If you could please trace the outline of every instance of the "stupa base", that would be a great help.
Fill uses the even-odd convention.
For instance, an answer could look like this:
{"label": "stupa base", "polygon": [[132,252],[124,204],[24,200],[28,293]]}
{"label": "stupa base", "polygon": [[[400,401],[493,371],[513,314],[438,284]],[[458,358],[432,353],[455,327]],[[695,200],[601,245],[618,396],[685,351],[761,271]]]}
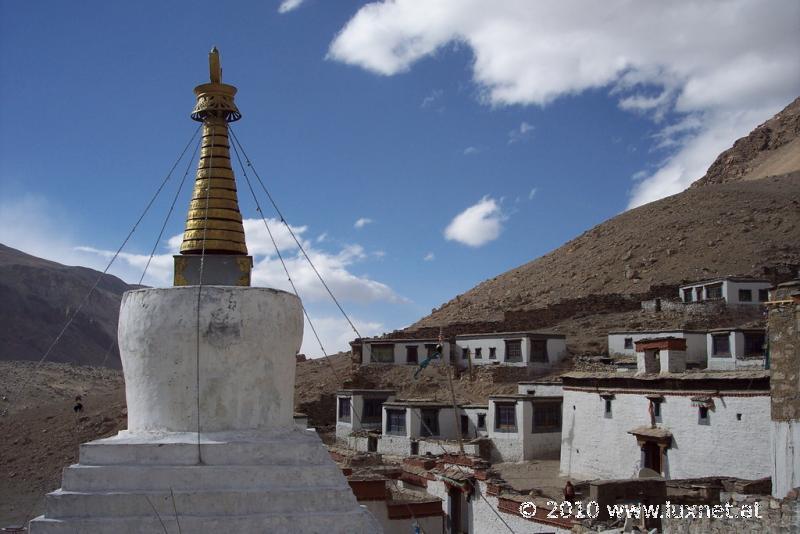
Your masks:
{"label": "stupa base", "polygon": [[80,463],[64,468],[62,488],[46,495],[45,514],[31,521],[29,533],[112,533],[117,534],[165,532],[170,533],[267,532],[372,533],[381,531],[380,526],[364,507],[359,506],[346,480],[313,430],[288,429],[275,432],[232,432],[200,434],[186,433],[131,433],[124,431],[115,436],[80,445]]}

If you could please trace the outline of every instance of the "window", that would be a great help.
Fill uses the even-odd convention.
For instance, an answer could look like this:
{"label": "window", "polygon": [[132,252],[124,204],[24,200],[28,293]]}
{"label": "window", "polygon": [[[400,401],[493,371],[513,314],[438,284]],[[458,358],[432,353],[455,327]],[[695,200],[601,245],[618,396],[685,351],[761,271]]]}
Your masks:
{"label": "window", "polygon": [[740,302],[752,302],[752,290],[748,289],[739,289],[738,292],[738,298]]}
{"label": "window", "polygon": [[439,409],[421,409],[421,422],[420,435],[424,437],[433,436],[439,436]]}
{"label": "window", "polygon": [[687,288],[683,289],[683,300],[686,304],[692,301],[692,289],[690,288]]}
{"label": "window", "polygon": [[494,347],[490,347],[489,350],[489,359],[496,359],[496,348]]}
{"label": "window", "polygon": [[467,360],[469,356],[469,350],[468,348],[464,348],[463,350],[462,348],[462,358],[463,360]]}
{"label": "window", "polygon": [[377,423],[381,421],[381,415],[383,399],[364,399],[362,418],[362,423],[368,424],[371,423]]}
{"label": "window", "polygon": [[380,345],[372,345],[371,350],[371,361],[374,363],[394,363],[394,344],[382,344]]}
{"label": "window", "polygon": [[516,403],[504,403],[502,404],[495,404],[495,430],[502,432],[517,432],[516,417]]}
{"label": "window", "polygon": [[768,289],[759,289],[758,292],[758,298],[759,302],[765,302],[769,300]]}
{"label": "window", "polygon": [[475,359],[482,359],[482,348],[475,348]]}
{"label": "window", "polygon": [[627,349],[634,349],[633,337],[627,337],[625,338],[624,339],[624,348]]}
{"label": "window", "polygon": [[696,296],[695,300],[698,301],[704,300],[703,299],[703,288],[701,287],[696,287],[695,290]]}
{"label": "window", "polygon": [[387,426],[386,430],[387,434],[400,435],[406,435],[406,411],[403,409],[386,409]]}
{"label": "window", "polygon": [[505,361],[510,362],[522,362],[522,355],[521,340],[511,340],[505,342],[506,346],[506,356]]}
{"label": "window", "polygon": [[431,357],[436,351],[437,344],[425,344],[426,354],[427,357]]}
{"label": "window", "polygon": [[533,432],[555,432],[561,430],[561,402],[535,402],[533,405]]}
{"label": "window", "polygon": [[411,346],[406,346],[406,363],[413,364],[418,364],[418,347],[415,345]]}
{"label": "window", "polygon": [[708,300],[717,299],[722,299],[722,283],[706,286],[706,297]]}
{"label": "window", "polygon": [[705,406],[700,406],[698,409],[698,415],[699,423],[702,424],[708,424],[709,422],[709,408]]}
{"label": "window", "polygon": [[729,333],[721,334],[712,335],[712,355],[716,357],[731,357],[730,348]]}
{"label": "window", "polygon": [[661,417],[661,404],[663,402],[659,399],[653,399],[651,401],[653,405],[653,411],[654,417],[658,418]]}
{"label": "window", "polygon": [[486,428],[486,414],[482,413],[477,414],[477,426],[478,430],[485,430]]}
{"label": "window", "polygon": [[604,415],[607,419],[612,417],[612,398],[610,397],[605,397],[603,398],[604,402]]}
{"label": "window", "polygon": [[351,398],[347,397],[338,397],[338,420],[344,422],[350,422],[351,418]]}
{"label": "window", "polygon": [[546,363],[548,362],[547,347],[547,340],[531,340],[531,362],[537,362]]}
{"label": "window", "polygon": [[744,344],[745,356],[764,356],[765,335],[762,333],[744,333]]}

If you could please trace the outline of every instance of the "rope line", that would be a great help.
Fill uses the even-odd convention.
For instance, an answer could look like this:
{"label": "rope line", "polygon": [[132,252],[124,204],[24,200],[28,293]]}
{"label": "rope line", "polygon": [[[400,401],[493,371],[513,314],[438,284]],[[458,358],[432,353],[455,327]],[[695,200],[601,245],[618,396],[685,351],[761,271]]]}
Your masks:
{"label": "rope line", "polygon": [[[165,177],[151,198],[123,241],[110,260],[103,271],[99,273],[94,282],[78,306],[68,319],[42,356],[37,362],[31,375],[35,374],[38,369],[44,362],[61,339],[66,331],[83,308],[87,304],[89,299],[120,254],[152,206],[171,177],[173,172],[180,162],[199,131],[198,127]],[[21,384],[18,392],[23,391],[27,384],[27,381]]]}
{"label": "rope line", "polygon": [[156,239],[151,250],[149,257],[139,280],[138,284],[141,285],[157,249],[158,245],[161,241],[167,225],[172,214],[187,177],[191,169],[192,164],[202,142],[200,139],[195,147],[192,157],[187,162],[186,169],[173,198],[172,202]]}
{"label": "rope line", "polygon": [[[240,156],[239,151],[261,186],[280,219],[287,229],[305,258],[356,335],[361,338],[360,334],[341,305],[334,295],[306,252],[299,240],[296,236],[261,179],[232,128],[229,129],[235,142],[231,144],[256,205],[256,210],[260,215],[292,288],[295,294],[300,298],[284,260],[266,220],[256,196]],[[330,366],[338,383],[343,383],[340,376],[323,345],[301,299],[301,306],[325,359]],[[503,524],[513,534],[515,533],[508,524],[499,514],[482,493],[478,492],[480,496]],[[421,423],[429,434],[433,435],[432,431],[422,419]],[[453,464],[463,475],[470,476],[457,464]],[[351,402],[351,409],[356,417],[361,417]],[[416,519],[409,505],[405,503],[412,518]],[[438,443],[444,453],[449,454],[442,444]]]}
{"label": "rope line", "polygon": [[250,160],[234,131],[230,128],[231,134],[235,142],[244,157],[248,167],[252,169],[254,175],[258,181],[280,219],[285,226],[301,252],[324,287],[329,295],[340,311],[358,338],[362,337],[358,330],[342,306],[329,287],[316,267],[284,216]]}
{"label": "rope line", "polygon": [[208,173],[205,202],[203,232],[200,263],[196,308],[196,394],[197,416],[197,436],[198,464],[202,464],[201,431],[200,379],[200,317],[201,297],[203,286],[203,280],[206,249],[206,242],[210,193],[212,181],[212,173],[215,142],[215,127],[211,127],[211,151],[209,152]]}

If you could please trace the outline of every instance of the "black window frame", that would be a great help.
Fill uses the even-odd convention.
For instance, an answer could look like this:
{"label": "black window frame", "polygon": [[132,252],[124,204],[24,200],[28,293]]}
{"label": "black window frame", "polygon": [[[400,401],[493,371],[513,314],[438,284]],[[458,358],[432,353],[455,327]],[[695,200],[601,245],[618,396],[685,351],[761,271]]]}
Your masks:
{"label": "black window frame", "polygon": [[338,397],[337,418],[339,422],[343,422],[352,423],[352,401],[351,397]]}
{"label": "black window frame", "polygon": [[769,299],[769,289],[765,288],[763,289],[759,289],[758,292],[758,301],[761,302],[767,302]]}
{"label": "black window frame", "polygon": [[[495,414],[494,429],[496,432],[511,433],[516,433],[518,430],[516,412],[516,403],[502,402],[499,403],[495,403]],[[512,423],[502,422],[503,420],[508,421],[509,419],[508,414],[511,414]]]}
{"label": "black window frame", "polygon": [[[518,363],[523,362],[522,339],[515,339],[511,340],[505,340],[505,362]],[[518,355],[511,356],[512,351],[511,349],[513,346],[515,350],[518,348]]]}
{"label": "black window frame", "polygon": [[[718,358],[729,358],[733,355],[731,354],[730,341],[730,336],[729,332],[724,334],[712,334],[712,356]],[[722,342],[723,339],[726,350],[725,352],[718,350],[718,342]]]}
{"label": "black window frame", "polygon": [[467,360],[469,357],[469,348],[462,348],[462,360]]}
{"label": "black window frame", "polygon": [[482,359],[482,348],[480,347],[476,347],[474,350],[474,358],[477,359]]}
{"label": "black window frame", "polygon": [[634,349],[634,342],[632,337],[625,337],[624,340],[624,349]]}
{"label": "black window frame", "polygon": [[[370,363],[383,363],[385,364],[390,363],[395,363],[395,357],[394,353],[395,345],[392,343],[382,343],[371,345],[370,356]],[[375,354],[375,348],[384,349],[391,348],[391,360],[384,361],[376,359]]]}
{"label": "black window frame", "polygon": [[[406,345],[406,364],[419,364],[419,349],[417,345]],[[413,352],[414,357],[412,360],[410,356]]]}
{"label": "black window frame", "polygon": [[477,416],[477,422],[476,427],[478,430],[482,430],[485,431],[486,429],[486,413],[478,413]]}
{"label": "black window frame", "polygon": [[546,402],[533,402],[532,427],[532,433],[547,433],[560,432],[562,428],[562,401],[548,401]]}
{"label": "black window frame", "polygon": [[[744,356],[765,356],[765,351],[766,337],[765,333],[753,332],[743,332],[744,348]],[[753,350],[754,345],[758,346],[757,350]]]}
{"label": "black window frame", "polygon": [[363,402],[362,417],[362,424],[369,424],[380,423],[382,419],[383,403],[385,399],[379,398],[365,398]]}
{"label": "black window frame", "polygon": [[386,416],[386,434],[389,435],[406,436],[406,410],[402,408],[385,408]]}
{"label": "black window frame", "polygon": [[440,435],[439,422],[440,408],[420,408],[420,437],[434,437]]}
{"label": "black window frame", "polygon": [[753,302],[753,296],[752,289],[743,289],[741,287],[738,291],[738,300],[741,302]]}
{"label": "black window frame", "polygon": [[490,347],[489,350],[489,354],[488,359],[493,360],[497,360],[496,347]]}
{"label": "black window frame", "polygon": [[547,346],[547,339],[530,339],[531,346],[530,359],[531,362],[542,363],[549,363],[549,358]]}
{"label": "black window frame", "polygon": [[705,300],[715,300],[724,298],[723,291],[723,283],[717,283],[715,284],[711,284],[704,287]]}

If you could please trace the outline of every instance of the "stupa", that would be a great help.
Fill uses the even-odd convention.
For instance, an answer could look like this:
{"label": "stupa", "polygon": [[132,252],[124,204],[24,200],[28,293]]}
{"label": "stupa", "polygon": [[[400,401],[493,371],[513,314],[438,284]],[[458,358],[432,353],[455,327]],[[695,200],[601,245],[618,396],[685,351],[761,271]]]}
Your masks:
{"label": "stupa", "polygon": [[277,289],[249,287],[252,261],[247,252],[229,151],[228,123],[242,117],[234,103],[235,87],[222,83],[218,50],[210,52],[211,81],[196,88],[197,102],[191,117],[202,123],[203,134],[200,158],[180,256],[175,256],[175,287],[126,291],[121,302],[118,335],[126,389],[128,428],[115,436],[81,444],[79,463],[65,468],[61,488],[45,496],[45,514],[29,522],[30,533],[246,533],[285,532],[336,533],[381,532],[380,526],[364,507],[359,506],[344,477],[314,430],[296,428],[293,419],[296,354],[302,341],[303,319],[299,297]]}

